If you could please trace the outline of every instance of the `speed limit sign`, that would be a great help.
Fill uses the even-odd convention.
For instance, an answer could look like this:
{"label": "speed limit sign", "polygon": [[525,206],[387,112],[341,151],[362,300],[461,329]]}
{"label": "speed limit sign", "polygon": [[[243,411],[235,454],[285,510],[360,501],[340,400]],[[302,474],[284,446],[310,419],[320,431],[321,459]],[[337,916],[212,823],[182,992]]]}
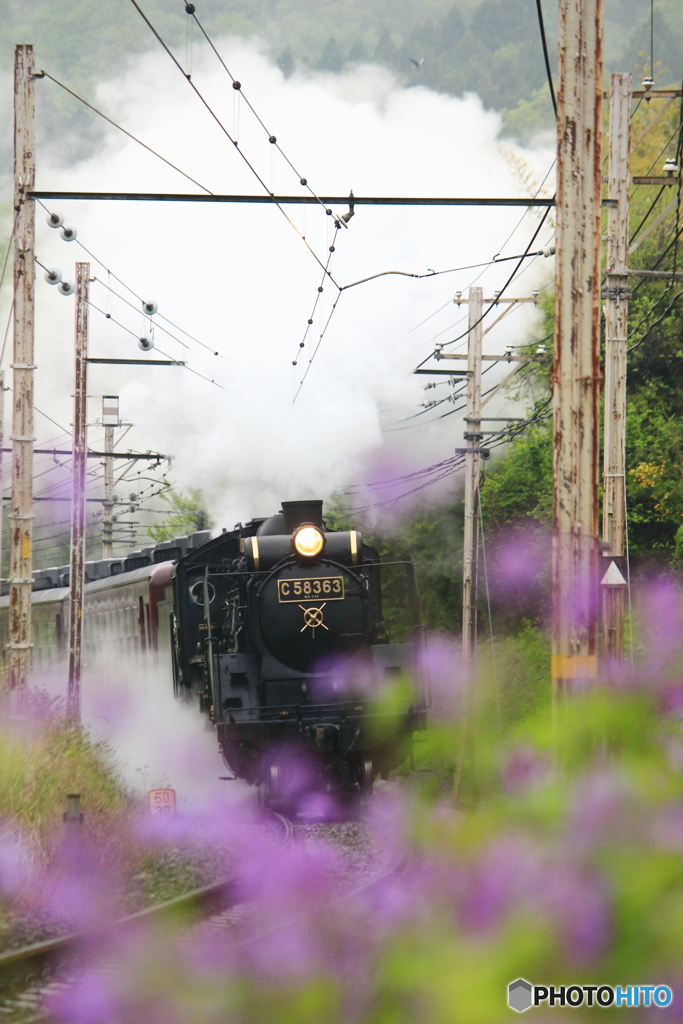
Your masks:
{"label": "speed limit sign", "polygon": [[148,792],[148,802],[150,813],[155,817],[167,818],[176,815],[176,794],[174,789],[168,788],[161,788],[152,790]]}

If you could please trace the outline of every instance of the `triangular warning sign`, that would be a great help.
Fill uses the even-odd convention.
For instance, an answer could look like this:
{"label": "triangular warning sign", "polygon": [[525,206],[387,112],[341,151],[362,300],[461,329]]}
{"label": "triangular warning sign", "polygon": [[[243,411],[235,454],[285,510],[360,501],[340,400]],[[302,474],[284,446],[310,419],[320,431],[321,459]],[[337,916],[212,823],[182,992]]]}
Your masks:
{"label": "triangular warning sign", "polygon": [[609,587],[628,587],[627,580],[626,580],[617,564],[614,560],[610,560],[610,563],[601,581],[601,585]]}

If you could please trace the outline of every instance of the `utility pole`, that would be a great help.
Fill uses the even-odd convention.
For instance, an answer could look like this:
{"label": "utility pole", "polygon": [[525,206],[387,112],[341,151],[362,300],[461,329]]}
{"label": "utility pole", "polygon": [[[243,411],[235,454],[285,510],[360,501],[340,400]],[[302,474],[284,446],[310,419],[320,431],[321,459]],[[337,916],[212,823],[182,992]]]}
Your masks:
{"label": "utility pole", "polygon": [[67,713],[72,720],[80,721],[80,695],[83,599],[85,555],[85,489],[87,454],[87,413],[88,298],[90,269],[89,263],[76,263],[75,350],[72,496],[69,622],[69,671],[67,701]]}
{"label": "utility pole", "polygon": [[478,522],[481,426],[481,387],[483,290],[477,286],[469,289],[468,359],[466,432],[464,436],[467,444],[465,458],[465,493],[463,559],[463,617],[462,622],[463,656],[467,673],[472,679],[476,659],[477,615]]}
{"label": "utility pole", "polygon": [[632,79],[631,74],[612,74],[611,79],[609,138],[609,157],[605,323],[604,441],[603,533],[605,573],[602,580],[603,652],[606,659],[614,664],[623,659],[624,592],[626,583],[617,563],[613,566],[607,558],[623,559],[625,552],[626,517],[625,491],[626,352],[628,328],[629,287],[628,268],[629,218],[629,185],[630,120]]}
{"label": "utility pole", "polygon": [[553,371],[554,492],[553,555],[552,563],[553,605],[551,674],[554,704],[566,692],[597,677],[596,631],[599,384],[599,339],[600,237],[601,189],[600,162],[602,79],[602,0],[559,0],[558,67],[558,149],[556,207],[557,228],[555,288],[555,345]]}
{"label": "utility pole", "polygon": [[114,445],[114,429],[119,426],[119,396],[103,396],[102,415],[102,423],[104,427],[104,447],[105,457],[103,462],[104,470],[104,500],[103,539],[102,558],[113,558],[113,515],[114,461],[113,457]]}
{"label": "utility pole", "polygon": [[35,202],[29,195],[35,185],[35,146],[34,137],[35,103],[33,46],[19,44],[15,49],[14,72],[14,333],[13,366],[12,475],[12,492],[10,518],[10,574],[8,666],[8,686],[11,691],[20,691],[26,688],[30,672],[32,565],[32,543],[33,409],[34,373]]}

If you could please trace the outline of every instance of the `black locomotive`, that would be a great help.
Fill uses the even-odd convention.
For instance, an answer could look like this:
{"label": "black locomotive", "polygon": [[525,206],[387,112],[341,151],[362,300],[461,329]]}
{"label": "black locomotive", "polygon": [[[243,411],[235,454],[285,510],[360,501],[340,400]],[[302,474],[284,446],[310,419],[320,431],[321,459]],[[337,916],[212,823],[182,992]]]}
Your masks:
{"label": "black locomotive", "polygon": [[[199,696],[200,705],[215,725],[223,758],[234,775],[261,786],[266,800],[273,805],[283,801],[293,782],[289,777],[292,756],[306,760],[309,782],[312,771],[317,786],[340,791],[368,791],[378,773],[384,776],[410,755],[413,730],[423,727],[427,705],[415,669],[415,652],[421,634],[418,624],[407,643],[389,643],[383,620],[380,559],[358,531],[334,531],[324,527],[321,501],[282,502],[282,510],[268,519],[256,519],[221,535],[179,559],[175,566],[172,635],[175,692],[179,698]],[[401,563],[410,608],[417,609],[417,594],[412,563]]]}

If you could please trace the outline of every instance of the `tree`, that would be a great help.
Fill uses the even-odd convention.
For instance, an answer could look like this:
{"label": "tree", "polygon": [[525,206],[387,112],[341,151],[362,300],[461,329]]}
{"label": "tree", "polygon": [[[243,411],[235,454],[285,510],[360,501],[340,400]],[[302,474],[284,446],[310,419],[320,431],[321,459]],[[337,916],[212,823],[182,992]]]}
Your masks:
{"label": "tree", "polygon": [[172,510],[168,518],[159,524],[148,528],[148,534],[157,543],[197,531],[210,528],[211,524],[204,509],[204,499],[201,491],[197,489],[191,489],[187,495],[170,488],[160,495],[170,506]]}

